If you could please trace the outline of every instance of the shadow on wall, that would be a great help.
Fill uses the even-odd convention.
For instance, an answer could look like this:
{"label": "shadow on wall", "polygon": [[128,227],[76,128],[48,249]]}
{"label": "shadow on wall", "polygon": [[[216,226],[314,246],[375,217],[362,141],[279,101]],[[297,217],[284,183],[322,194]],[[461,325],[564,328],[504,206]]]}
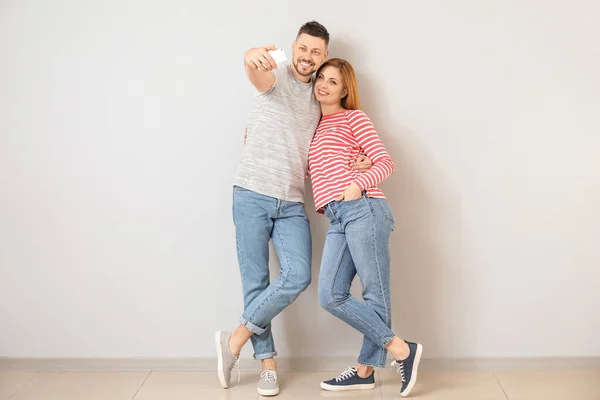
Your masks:
{"label": "shadow on wall", "polygon": [[[393,327],[395,333],[403,339],[424,343],[427,358],[445,356],[461,352],[448,340],[460,333],[454,317],[460,313],[466,286],[476,280],[471,272],[467,278],[462,272],[465,238],[461,223],[460,194],[421,140],[420,135],[401,124],[402,110],[391,110],[389,100],[383,96],[382,80],[361,71],[359,51],[344,46],[344,42],[336,41],[336,47],[331,49],[331,57],[343,57],[352,63],[356,70],[363,109],[372,120],[383,142],[396,165],[395,173],[380,185],[395,212],[396,228],[392,235],[392,253],[391,284]],[[344,323],[320,309],[318,301],[318,276],[325,237],[329,224],[327,218],[315,213],[310,185],[307,181],[306,208],[311,220],[313,240],[313,281],[308,290],[291,306],[280,315],[280,324],[275,324],[289,345],[289,354],[279,354],[283,356],[301,357],[307,354],[306,349],[323,349],[323,356],[357,356],[361,345],[360,335]],[[361,291],[359,278],[354,281],[352,292],[359,299]],[[278,265],[271,271],[276,273]],[[471,297],[474,289],[469,288]]]}
{"label": "shadow on wall", "polygon": [[467,240],[462,224],[460,193],[458,187],[444,171],[421,138],[424,133],[416,132],[401,124],[402,110],[391,109],[389,100],[380,95],[386,92],[380,85],[382,81],[365,74],[357,72],[364,110],[372,120],[385,146],[395,163],[395,173],[380,185],[395,213],[396,227],[392,235],[391,256],[391,285],[393,329],[398,336],[407,340],[420,341],[426,348],[425,358],[450,356],[461,353],[450,340],[463,331],[455,321],[465,320],[457,316],[465,311],[459,306],[465,302],[465,293],[473,294],[472,288],[467,288],[470,282],[476,282],[474,271],[465,277],[463,268],[465,264],[464,251]]}

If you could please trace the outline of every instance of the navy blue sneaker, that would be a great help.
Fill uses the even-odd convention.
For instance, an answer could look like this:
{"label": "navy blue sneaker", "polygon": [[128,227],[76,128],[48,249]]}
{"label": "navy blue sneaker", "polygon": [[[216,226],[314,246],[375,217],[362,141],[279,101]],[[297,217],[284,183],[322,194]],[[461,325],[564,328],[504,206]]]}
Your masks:
{"label": "navy blue sneaker", "polygon": [[392,362],[392,366],[397,365],[397,372],[401,375],[402,381],[402,387],[400,393],[402,397],[408,396],[416,383],[418,368],[422,353],[423,348],[421,344],[406,342],[408,344],[410,352],[409,356],[404,360],[397,360]]}
{"label": "navy blue sneaker", "polygon": [[375,389],[374,371],[368,378],[361,378],[357,373],[357,369],[354,367],[350,367],[343,372],[340,376],[327,381],[321,382],[321,389],[329,391],[339,391],[362,390]]}

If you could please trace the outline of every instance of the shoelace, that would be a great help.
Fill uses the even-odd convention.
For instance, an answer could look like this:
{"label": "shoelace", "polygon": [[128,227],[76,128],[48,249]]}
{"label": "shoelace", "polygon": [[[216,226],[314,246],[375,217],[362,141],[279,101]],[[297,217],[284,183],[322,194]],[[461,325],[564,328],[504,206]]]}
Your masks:
{"label": "shoelace", "polygon": [[275,371],[270,370],[266,370],[261,373],[261,379],[263,379],[267,382],[272,385],[276,385],[277,381],[277,375]]}
{"label": "shoelace", "polygon": [[350,367],[340,374],[340,376],[335,378],[336,380],[336,382],[340,382],[344,380],[348,379],[355,375],[357,371],[355,367]]}
{"label": "shoelace", "polygon": [[238,384],[240,383],[241,379],[240,363],[240,359],[239,356],[234,356],[235,362],[231,365],[230,370],[231,371],[235,368],[237,367],[238,373]]}
{"label": "shoelace", "polygon": [[397,365],[397,371],[401,376],[403,382],[405,382],[406,378],[405,377],[404,365],[403,361],[393,361],[391,364],[392,367]]}

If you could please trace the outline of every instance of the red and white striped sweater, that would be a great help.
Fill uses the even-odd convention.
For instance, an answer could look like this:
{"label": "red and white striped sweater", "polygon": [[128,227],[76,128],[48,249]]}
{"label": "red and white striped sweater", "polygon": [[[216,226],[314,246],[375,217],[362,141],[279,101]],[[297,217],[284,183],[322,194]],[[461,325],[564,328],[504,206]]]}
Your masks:
{"label": "red and white striped sweater", "polygon": [[[323,116],[318,126],[309,151],[309,170],[312,182],[314,200],[317,211],[322,212],[325,205],[339,197],[348,186],[354,182],[370,197],[385,199],[385,194],[376,186],[394,172],[394,164],[378,136],[371,121],[365,113],[359,110],[346,110],[341,112]],[[366,172],[362,173],[352,168],[359,154],[365,154],[372,160],[373,166]]]}

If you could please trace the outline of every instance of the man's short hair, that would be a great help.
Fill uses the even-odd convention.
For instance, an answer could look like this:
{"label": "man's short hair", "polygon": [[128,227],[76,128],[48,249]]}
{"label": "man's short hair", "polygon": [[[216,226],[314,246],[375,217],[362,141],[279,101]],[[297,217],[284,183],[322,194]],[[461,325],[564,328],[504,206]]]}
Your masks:
{"label": "man's short hair", "polygon": [[304,24],[300,29],[298,33],[297,38],[302,34],[307,34],[311,36],[320,38],[324,40],[327,48],[329,41],[329,34],[327,30],[324,26],[319,23],[315,21],[311,21]]}

